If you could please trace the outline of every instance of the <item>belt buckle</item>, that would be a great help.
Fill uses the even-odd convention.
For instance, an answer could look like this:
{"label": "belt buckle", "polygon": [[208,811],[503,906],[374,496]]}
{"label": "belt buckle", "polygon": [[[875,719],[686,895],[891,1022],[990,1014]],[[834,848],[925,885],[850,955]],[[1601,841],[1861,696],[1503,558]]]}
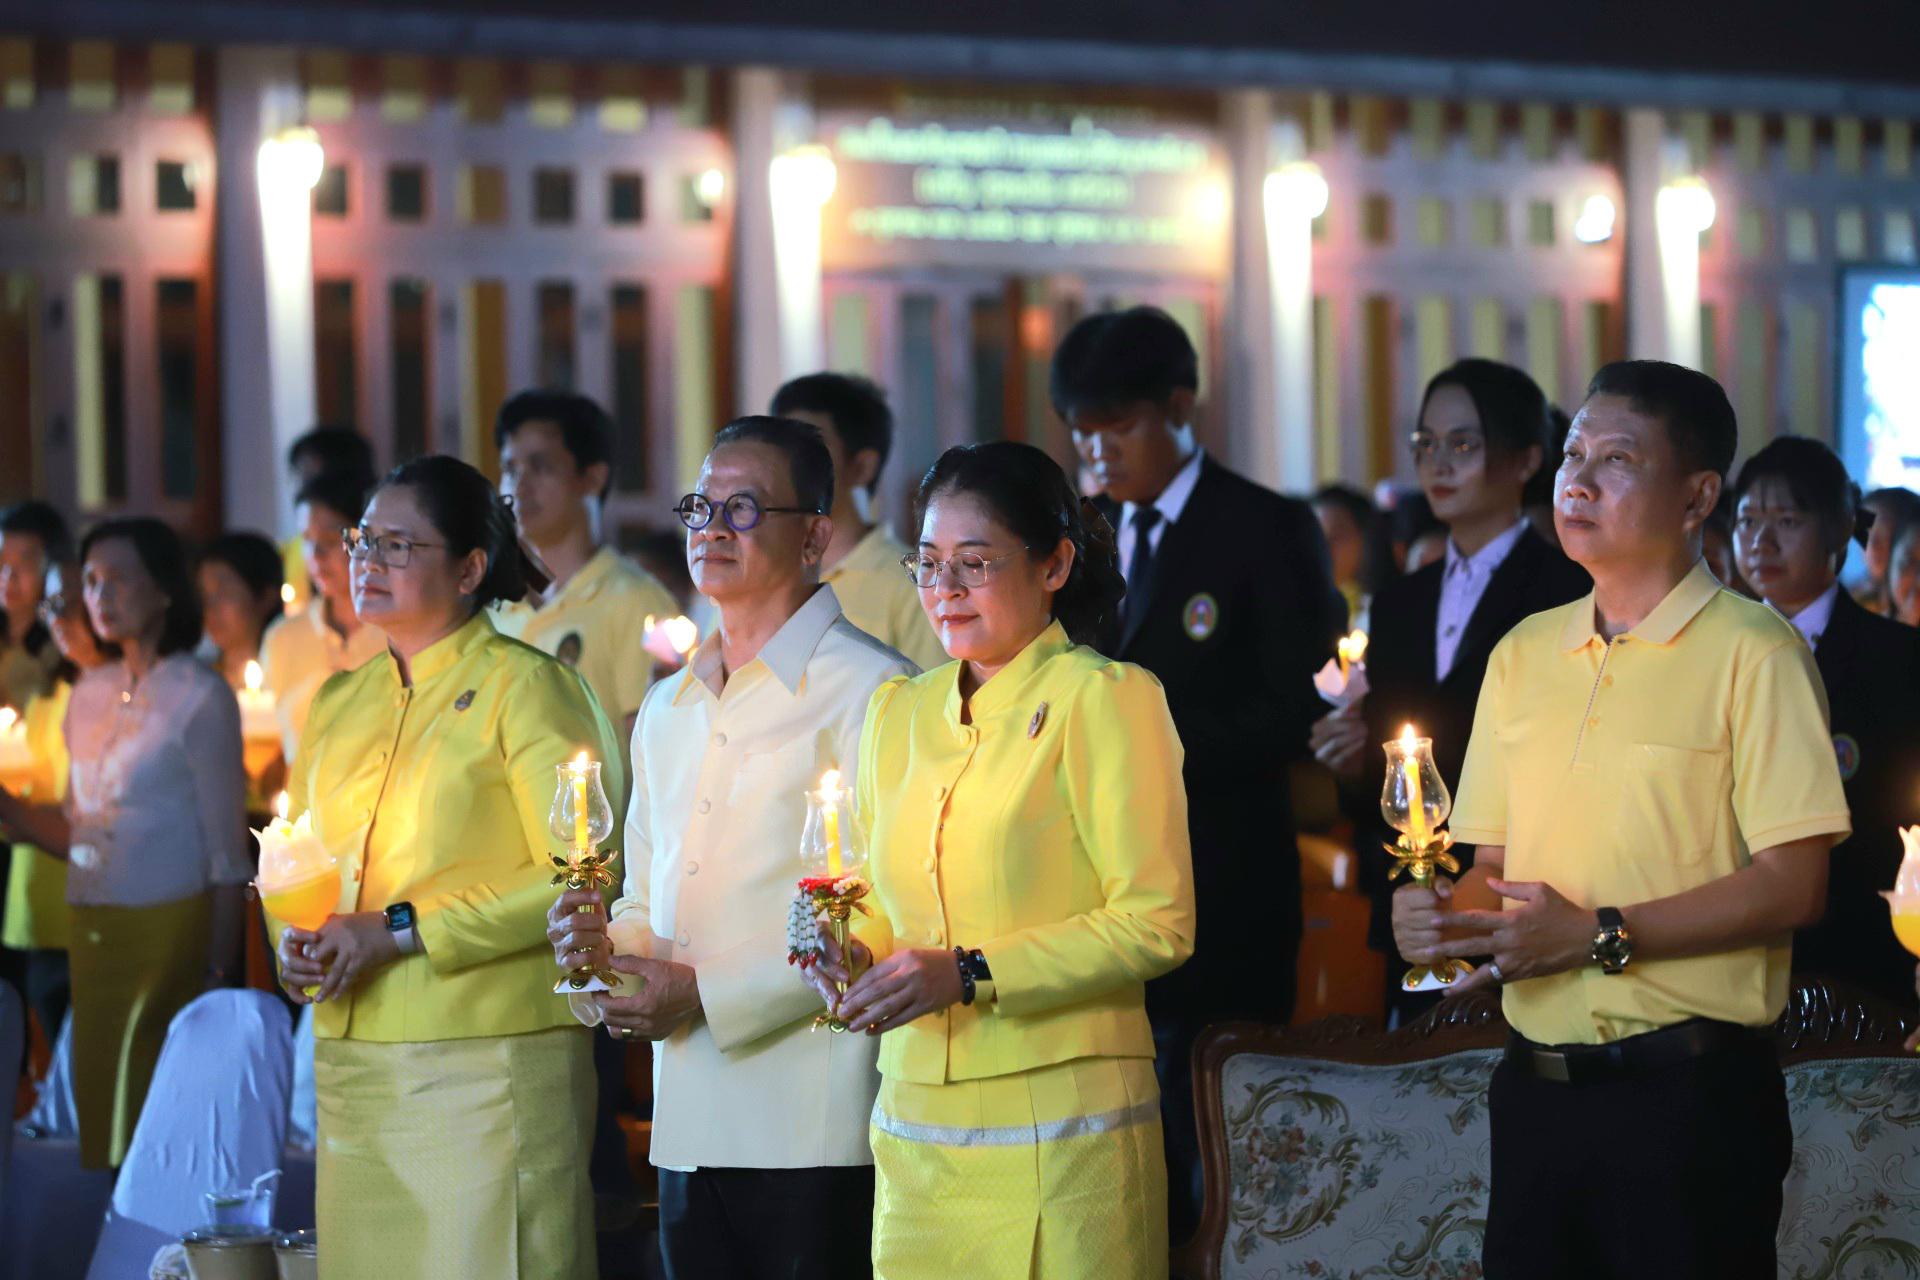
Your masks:
{"label": "belt buckle", "polygon": [[1534,1049],[1532,1053],[1534,1072],[1538,1078],[1552,1082],[1563,1084],[1572,1084],[1572,1074],[1569,1056],[1565,1053],[1539,1049]]}

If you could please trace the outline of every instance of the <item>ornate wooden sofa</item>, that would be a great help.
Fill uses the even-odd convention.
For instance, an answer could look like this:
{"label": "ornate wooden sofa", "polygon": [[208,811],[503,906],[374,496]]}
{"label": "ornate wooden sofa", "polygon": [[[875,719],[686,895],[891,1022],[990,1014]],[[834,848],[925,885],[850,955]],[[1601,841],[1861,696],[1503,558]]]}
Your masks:
{"label": "ornate wooden sofa", "polygon": [[[1209,1029],[1196,1046],[1195,1086],[1206,1188],[1201,1228],[1174,1256],[1173,1274],[1186,1280],[1478,1280],[1488,1189],[1487,1088],[1507,1035],[1495,993],[1475,993],[1393,1034],[1356,1018],[1331,1018],[1296,1029],[1230,1023]],[[1888,1280],[1920,1276],[1920,1057],[1901,1050],[1912,1023],[1891,1006],[1834,984],[1803,980],[1776,1029],[1793,1123],[1795,1150],[1779,1235],[1781,1280]]]}

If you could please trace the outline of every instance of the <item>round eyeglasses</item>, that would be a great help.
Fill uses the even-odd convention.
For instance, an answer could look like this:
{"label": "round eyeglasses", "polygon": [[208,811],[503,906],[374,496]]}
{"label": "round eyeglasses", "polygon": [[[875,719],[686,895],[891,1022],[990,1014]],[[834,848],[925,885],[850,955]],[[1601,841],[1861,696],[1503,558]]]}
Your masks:
{"label": "round eyeglasses", "polygon": [[342,529],[342,543],[349,557],[354,560],[365,561],[371,559],[389,569],[403,569],[408,566],[414,549],[444,547],[445,544],[413,540],[395,535],[374,534],[362,527]]}
{"label": "round eyeglasses", "polygon": [[687,529],[697,531],[708,527],[718,510],[728,528],[738,533],[746,532],[756,527],[765,515],[786,514],[817,516],[828,514],[823,508],[763,506],[749,493],[742,492],[733,494],[718,504],[705,495],[690,492],[672,509]]}
{"label": "round eyeglasses", "polygon": [[1023,553],[1023,549],[990,559],[975,552],[964,552],[944,560],[938,560],[921,553],[909,553],[900,561],[917,587],[930,590],[937,585],[943,573],[949,572],[961,586],[971,589],[983,587],[994,567]]}

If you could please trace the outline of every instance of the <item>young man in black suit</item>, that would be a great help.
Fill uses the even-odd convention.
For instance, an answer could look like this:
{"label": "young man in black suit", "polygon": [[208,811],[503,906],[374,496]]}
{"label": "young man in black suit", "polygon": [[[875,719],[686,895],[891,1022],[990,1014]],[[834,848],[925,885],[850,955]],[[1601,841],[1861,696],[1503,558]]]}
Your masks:
{"label": "young man in black suit", "polygon": [[1272,492],[1216,463],[1197,447],[1191,425],[1198,386],[1197,352],[1177,323],[1162,310],[1138,307],[1086,317],[1067,334],[1052,359],[1051,393],[1118,535],[1127,594],[1102,646],[1107,655],[1144,666],[1161,680],[1183,744],[1198,913],[1198,948],[1189,964],[1148,986],[1148,1011],[1154,1022],[1168,1150],[1172,1239],[1181,1240],[1197,1224],[1198,1156],[1188,1072],[1192,1040],[1206,1024],[1234,1017],[1284,1023],[1292,1012],[1301,917],[1298,855],[1288,795],[1288,764],[1305,752],[1308,730],[1320,707],[1311,682],[1346,620],[1345,604],[1333,585],[1324,537],[1308,504]]}
{"label": "young man in black suit", "polygon": [[[1361,705],[1324,716],[1312,732],[1315,753],[1342,778],[1345,805],[1356,826],[1361,885],[1373,903],[1368,944],[1388,956],[1388,1012],[1394,1025],[1410,1021],[1438,1001],[1437,995],[1405,993],[1399,986],[1405,966],[1392,942],[1390,864],[1379,845],[1392,837],[1378,810],[1384,744],[1410,722],[1433,741],[1435,763],[1450,789],[1457,787],[1488,658],[1501,638],[1526,616],[1576,600],[1592,588],[1589,576],[1537,533],[1523,515],[1524,496],[1553,433],[1547,400],[1533,380],[1517,368],[1484,359],[1466,359],[1441,372],[1428,384],[1411,447],[1423,491],[1449,534],[1443,559],[1380,586],[1371,605],[1366,663],[1370,691]],[[1472,848],[1460,846],[1462,866],[1471,866]]]}
{"label": "young man in black suit", "polygon": [[1894,938],[1881,892],[1892,888],[1904,854],[1897,828],[1920,820],[1920,743],[1913,731],[1920,718],[1920,631],[1868,612],[1837,581],[1848,543],[1860,529],[1859,496],[1841,461],[1825,444],[1803,437],[1783,437],[1767,445],[1744,465],[1731,492],[1734,555],[1741,575],[1768,604],[1790,619],[1812,648],[1827,698],[1834,749],[1852,819],[1853,834],[1836,846],[1829,871],[1825,917],[1794,935],[1793,969],[1798,974],[1838,978],[1907,1008],[1913,998],[1914,960]]}

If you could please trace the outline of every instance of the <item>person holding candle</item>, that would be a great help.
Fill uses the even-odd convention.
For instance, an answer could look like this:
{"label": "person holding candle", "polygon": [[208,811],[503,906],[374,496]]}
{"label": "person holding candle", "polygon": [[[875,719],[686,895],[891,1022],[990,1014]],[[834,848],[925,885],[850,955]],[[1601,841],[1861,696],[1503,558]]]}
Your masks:
{"label": "person holding candle", "polygon": [[1456,992],[1504,981],[1503,1008],[1513,1036],[1490,1086],[1491,1184],[1483,1258],[1487,1280],[1569,1275],[1743,1280],[1775,1274],[1775,1240],[1793,1141],[1771,1027],[1788,998],[1792,932],[1817,922],[1825,906],[1829,850],[1850,828],[1815,659],[1791,622],[1721,586],[1701,562],[1700,528],[1717,502],[1739,435],[1725,392],[1707,375],[1662,362],[1632,361],[1601,368],[1569,433],[1556,479],[1556,518],[1563,548],[1594,577],[1590,596],[1524,620],[1494,649],[1480,695],[1451,822],[1455,838],[1474,843],[1506,911],[1450,910],[1446,882],[1396,891],[1393,928],[1401,953],[1414,963],[1492,955]]}
{"label": "person holding candle", "polygon": [[[1117,532],[1126,596],[1092,644],[1112,658],[1140,664],[1161,680],[1183,746],[1195,893],[1206,928],[1192,961],[1152,985],[1147,994],[1158,1043],[1169,1158],[1171,1231],[1179,1239],[1197,1225],[1201,1190],[1190,1076],[1191,1045],[1206,1023],[1233,1017],[1285,1023],[1293,1012],[1302,921],[1299,860],[1290,795],[1290,768],[1307,757],[1310,726],[1325,709],[1312,680],[1347,627],[1347,605],[1333,584],[1324,537],[1309,504],[1271,491],[1223,467],[1196,444],[1199,362],[1193,344],[1172,316],[1154,307],[1086,316],[1066,334],[1053,356],[1049,388],[1052,404],[1104,492],[1097,502]],[[1261,963],[1247,965],[1240,939],[1263,938]]]}
{"label": "person holding candle", "polygon": [[196,575],[203,608],[208,661],[235,691],[244,688],[247,663],[259,661],[265,632],[283,613],[281,588],[284,584],[281,554],[272,542],[257,533],[237,532],[220,535],[201,551]]}
{"label": "person holding candle", "polygon": [[384,655],[329,680],[316,697],[290,778],[290,814],[307,814],[313,831],[340,863],[339,910],[315,931],[287,927],[277,943],[283,988],[299,1004],[316,985],[317,1228],[326,1239],[323,1276],[494,1277],[553,1280],[594,1275],[594,1230],[587,1164],[594,1083],[588,1039],[556,996],[540,935],[552,877],[548,823],[556,769],[584,749],[601,762],[610,799],[626,791],[617,739],[577,672],[494,630],[487,606],[525,595],[529,581],[509,510],[480,472],[455,458],[432,456],[403,465],[385,477],[349,538],[354,610],[385,639]]}
{"label": "person holding candle", "polygon": [[679,607],[665,587],[643,568],[601,541],[601,510],[612,481],[612,423],[605,411],[590,399],[572,392],[529,390],[509,398],[496,416],[495,437],[501,460],[500,492],[510,500],[520,532],[553,577],[552,584],[537,598],[498,608],[494,621],[501,630],[577,668],[624,739],[630,738],[641,701],[654,677],[653,660],[641,643],[646,617],[663,619],[679,614]]}
{"label": "person holding candle", "polygon": [[[70,1002],[68,875],[66,862],[29,843],[15,843],[8,872],[1,942],[26,957],[25,988],[28,1006],[35,1012],[50,1043],[57,1038]],[[74,685],[87,673],[104,666],[118,654],[99,640],[88,623],[77,568],[70,563],[51,566],[39,615],[63,656],[51,690],[29,701],[23,717],[25,736],[35,758],[39,774],[20,798],[29,803],[58,806],[66,794],[70,770],[64,724]]]}
{"label": "person holding candle", "polygon": [[[853,1031],[880,1035],[882,1083],[870,1130],[878,1180],[872,1258],[886,1280],[962,1275],[974,1280],[1043,1276],[1158,1277],[1167,1272],[1167,1180],[1145,984],[1183,963],[1194,949],[1195,907],[1180,741],[1158,679],[1089,646],[1123,592],[1110,527],[1049,456],[1030,445],[1002,442],[947,450],[920,485],[921,541],[907,567],[954,663],[877,691],[863,731],[857,805],[871,826],[872,919],[857,917],[849,959],[832,947],[811,978]],[[843,999],[830,984],[854,977]]]}
{"label": "person holding candle", "polygon": [[1868,612],[1840,587],[1839,576],[1850,543],[1867,535],[1858,493],[1841,460],[1824,444],[1799,436],[1773,440],[1743,466],[1731,492],[1735,550],[1741,574],[1765,601],[1789,619],[1812,648],[1826,694],[1834,752],[1852,816],[1853,834],[1836,848],[1828,881],[1825,917],[1794,936],[1794,971],[1837,978],[1902,1004],[1911,986],[1912,957],[1885,928],[1886,906],[1879,894],[1893,885],[1903,857],[1898,828],[1915,817],[1920,754],[1913,727],[1920,722],[1920,632]]}
{"label": "person holding candle", "polygon": [[1328,484],[1314,492],[1311,503],[1327,543],[1333,580],[1348,606],[1349,626],[1363,630],[1369,625],[1371,601],[1378,590],[1395,576],[1391,544],[1383,516],[1366,494],[1348,485]]}
{"label": "person holding candle", "polygon": [[[1548,400],[1529,376],[1517,368],[1485,359],[1465,359],[1440,372],[1428,383],[1410,450],[1423,493],[1447,532],[1445,559],[1385,583],[1375,597],[1367,658],[1368,693],[1364,701],[1331,711],[1314,724],[1311,741],[1316,756],[1341,778],[1343,805],[1354,821],[1362,887],[1373,903],[1368,945],[1387,954],[1387,1007],[1391,1024],[1408,1022],[1433,1005],[1436,996],[1401,990],[1403,970],[1392,941],[1390,862],[1373,851],[1394,834],[1381,823],[1377,786],[1381,746],[1411,721],[1433,740],[1436,766],[1449,788],[1456,788],[1480,688],[1492,649],[1517,623],[1533,613],[1570,602],[1592,589],[1590,577],[1532,529],[1521,508],[1530,481],[1540,468],[1551,424]],[[1454,847],[1464,869],[1472,866],[1472,847]]]}
{"label": "person holding candle", "polygon": [[834,534],[825,557],[822,580],[833,588],[849,621],[912,660],[923,671],[943,664],[947,659],[910,583],[898,568],[908,549],[887,527],[871,518],[878,484],[891,451],[894,418],[881,388],[863,377],[823,371],[791,379],[775,392],[769,413],[815,426],[832,457],[836,482],[831,512]]}
{"label": "person holding candle", "polygon": [[363,625],[356,612],[343,534],[359,520],[368,486],[347,472],[332,470],[307,481],[296,495],[295,513],[302,529],[299,542],[304,554],[303,580],[310,583],[315,596],[307,608],[284,617],[269,627],[261,646],[263,674],[281,727],[283,754],[289,764],[294,762],[312,701],[323,683],[336,672],[355,669],[385,652],[386,642],[379,629]]}
{"label": "person holding candle", "polygon": [[[654,1040],[656,1076],[651,1158],[660,1171],[661,1245],[668,1277],[781,1275],[806,1280],[834,1280],[866,1274],[873,1187],[866,1124],[878,1083],[872,1040],[810,1032],[819,1001],[793,980],[785,926],[798,875],[808,793],[832,770],[856,782],[862,716],[881,683],[915,668],[845,619],[833,589],[819,583],[834,485],[831,457],[813,426],[749,416],[720,431],[691,492],[675,510],[687,528],[686,556],[695,587],[718,607],[719,620],[679,673],[648,691],[633,741],[635,788],[627,819],[625,889],[609,915],[592,910],[598,895],[570,891],[553,904],[548,935],[562,971],[591,959],[645,982],[636,994],[575,999],[621,1041]],[[613,953],[609,928],[635,940]]]}
{"label": "person holding candle", "polygon": [[85,603],[95,633],[120,647],[120,659],[89,674],[74,688],[65,720],[70,779],[63,809],[31,804],[0,791],[0,823],[68,863],[73,1066],[82,1162],[89,1168],[117,1167],[125,1155],[167,1027],[176,1012],[210,985],[223,985],[238,957],[243,886],[251,876],[243,804],[245,786],[237,706],[223,681],[191,656],[203,628],[185,549],[175,532],[158,520],[138,518],[105,522],[87,534],[81,549]]}

